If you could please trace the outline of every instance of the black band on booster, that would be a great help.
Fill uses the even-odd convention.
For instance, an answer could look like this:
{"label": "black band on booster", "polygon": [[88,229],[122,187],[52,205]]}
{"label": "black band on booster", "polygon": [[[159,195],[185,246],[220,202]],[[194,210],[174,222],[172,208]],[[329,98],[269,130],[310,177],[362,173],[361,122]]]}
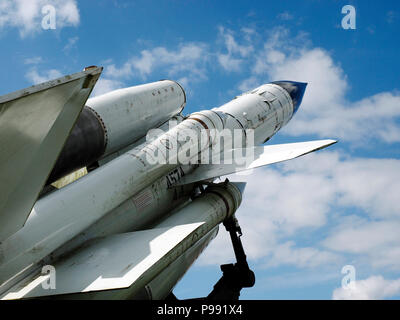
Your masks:
{"label": "black band on booster", "polygon": [[46,185],[50,184],[62,177],[63,177],[81,168],[89,165],[96,161],[104,154],[107,140],[105,128],[101,120],[94,110],[86,106],[85,106],[71,132],[46,183]]}

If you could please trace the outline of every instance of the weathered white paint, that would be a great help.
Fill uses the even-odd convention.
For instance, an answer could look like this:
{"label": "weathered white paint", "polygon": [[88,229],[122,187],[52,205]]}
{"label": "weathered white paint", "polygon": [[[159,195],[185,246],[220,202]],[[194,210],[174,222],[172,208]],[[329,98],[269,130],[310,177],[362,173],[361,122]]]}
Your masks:
{"label": "weathered white paint", "polygon": [[[177,167],[177,164],[149,163],[148,158],[149,150],[158,149],[165,156],[162,151],[165,147],[163,143],[183,130],[188,129],[196,133],[199,139],[189,141],[200,150],[208,147],[213,142],[199,137],[204,133],[204,126],[199,122],[189,118],[156,139],[131,150],[69,185],[44,197],[37,202],[29,219],[22,229],[0,244],[0,282],[3,288],[7,288],[16,276],[28,266],[36,264],[62,245],[76,236],[128,199]],[[173,145],[170,149],[177,159],[187,151],[181,145]],[[208,118],[203,119],[210,129],[217,129],[220,124],[219,118],[215,115],[215,124]]]}
{"label": "weathered white paint", "polygon": [[104,157],[132,143],[145,135],[149,129],[155,128],[172,117],[180,113],[183,109],[186,103],[186,96],[182,87],[176,82],[169,80],[161,81],[120,89],[92,98],[87,101],[87,105],[96,111],[103,123],[107,134],[107,144]]}

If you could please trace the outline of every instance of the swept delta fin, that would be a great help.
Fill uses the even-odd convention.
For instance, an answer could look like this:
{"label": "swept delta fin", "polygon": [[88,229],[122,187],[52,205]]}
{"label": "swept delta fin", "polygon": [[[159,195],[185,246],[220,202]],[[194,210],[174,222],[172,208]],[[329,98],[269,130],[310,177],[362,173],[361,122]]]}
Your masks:
{"label": "swept delta fin", "polygon": [[67,138],[101,73],[103,68],[91,67],[82,72],[69,75],[5,95],[0,97],[0,242],[22,228],[64,145]]}

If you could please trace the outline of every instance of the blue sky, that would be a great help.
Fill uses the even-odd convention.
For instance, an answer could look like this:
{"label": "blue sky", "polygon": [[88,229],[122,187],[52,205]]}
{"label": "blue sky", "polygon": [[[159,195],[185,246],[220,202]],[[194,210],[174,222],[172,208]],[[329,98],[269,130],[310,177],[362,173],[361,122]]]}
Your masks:
{"label": "blue sky", "polygon": [[[256,286],[241,293],[243,299],[303,299],[364,298],[391,299],[400,297],[400,205],[397,194],[400,189],[400,70],[399,57],[400,6],[398,1],[164,1],[110,1],[0,0],[0,95],[61,75],[76,72],[92,64],[106,67],[94,93],[99,94],[115,89],[167,78],[180,81],[188,93],[187,113],[218,106],[230,100],[237,94],[270,81],[285,79],[309,82],[302,105],[294,118],[269,143],[280,143],[326,138],[339,139],[339,143],[329,149],[289,162],[255,171],[253,175],[233,178],[248,181],[245,198],[237,214],[244,230],[243,242],[248,253],[249,261],[257,276]],[[219,264],[233,262],[233,257],[225,231],[221,228],[218,236],[178,285],[175,292],[179,298],[206,295],[220,276]],[[41,8],[47,4],[54,5],[57,14],[55,30],[43,30]],[[356,271],[356,288],[349,290],[341,289],[342,271],[344,265],[353,265]],[[356,30],[342,29],[342,7],[349,4],[356,8]]]}

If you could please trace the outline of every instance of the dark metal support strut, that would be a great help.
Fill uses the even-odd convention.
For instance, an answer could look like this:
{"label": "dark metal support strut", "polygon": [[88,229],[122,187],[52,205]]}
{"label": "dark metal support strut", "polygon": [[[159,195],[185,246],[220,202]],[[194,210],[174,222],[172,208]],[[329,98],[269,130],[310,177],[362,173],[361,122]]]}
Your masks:
{"label": "dark metal support strut", "polygon": [[221,270],[224,274],[215,285],[212,292],[208,295],[206,299],[213,300],[238,300],[242,289],[245,288],[253,287],[255,283],[255,276],[253,271],[249,268],[246,257],[240,237],[242,236],[242,232],[237,220],[234,216],[232,216],[225,220],[223,224],[230,235],[237,262],[234,264],[229,264],[221,265]]}
{"label": "dark metal support strut", "polygon": [[[253,287],[255,283],[255,276],[253,271],[249,267],[247,261],[245,252],[240,238],[242,234],[238,221],[233,215],[224,221],[223,224],[230,235],[236,259],[236,264],[225,264],[220,266],[223,275],[214,286],[210,294],[206,297],[186,300],[188,301],[195,300],[238,300],[242,289]],[[178,300],[172,292],[165,300],[174,301]]]}

